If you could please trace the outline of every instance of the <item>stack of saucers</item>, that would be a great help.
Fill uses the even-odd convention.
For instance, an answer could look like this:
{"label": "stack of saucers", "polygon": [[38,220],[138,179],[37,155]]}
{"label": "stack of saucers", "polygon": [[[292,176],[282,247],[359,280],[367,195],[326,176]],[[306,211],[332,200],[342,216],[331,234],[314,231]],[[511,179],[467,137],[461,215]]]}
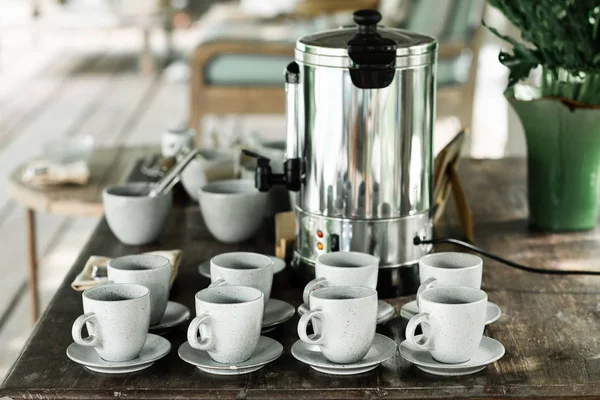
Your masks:
{"label": "stack of saucers", "polygon": [[[472,374],[482,370],[489,364],[501,358],[505,352],[503,345],[496,340],[483,335],[485,325],[496,321],[501,315],[500,307],[488,301],[488,295],[481,289],[483,260],[477,256],[461,253],[437,253],[423,257],[419,262],[421,285],[417,293],[417,300],[402,307],[401,315],[409,320],[406,330],[406,340],[400,344],[400,353],[402,357],[427,373],[445,376],[455,376]],[[424,333],[418,336],[415,331],[420,324]]]}

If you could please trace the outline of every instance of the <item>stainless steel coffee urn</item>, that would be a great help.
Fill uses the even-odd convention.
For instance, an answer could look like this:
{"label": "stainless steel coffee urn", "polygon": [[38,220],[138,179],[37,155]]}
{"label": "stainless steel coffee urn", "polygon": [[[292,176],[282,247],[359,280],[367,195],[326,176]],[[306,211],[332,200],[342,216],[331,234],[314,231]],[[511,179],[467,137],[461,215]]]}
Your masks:
{"label": "stainless steel coffee urn", "polygon": [[379,288],[380,298],[413,292],[418,284],[417,262],[419,258],[431,250],[429,246],[413,245],[414,236],[432,237],[432,136],[435,108],[437,43],[435,39],[421,34],[378,26],[382,16],[375,10],[362,10],[354,13],[355,26],[329,30],[300,38],[296,43],[295,61],[289,64],[285,73],[287,97],[287,155],[283,174],[273,173],[269,159],[258,157],[256,183],[258,190],[268,190],[274,185],[282,184],[295,193],[296,235],[293,269],[303,277],[310,278],[317,255],[337,251],[361,251],[380,257]]}

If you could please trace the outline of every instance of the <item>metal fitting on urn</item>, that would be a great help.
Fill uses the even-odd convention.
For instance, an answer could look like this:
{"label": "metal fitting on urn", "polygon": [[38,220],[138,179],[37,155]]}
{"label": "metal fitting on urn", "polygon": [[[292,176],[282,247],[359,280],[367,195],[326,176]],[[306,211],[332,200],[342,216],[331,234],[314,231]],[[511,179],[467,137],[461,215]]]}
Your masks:
{"label": "metal fitting on urn", "polygon": [[431,245],[413,245],[413,237],[431,237],[432,173],[432,136],[435,105],[435,66],[437,55],[437,42],[431,37],[403,30],[377,26],[382,16],[375,10],[362,10],[354,13],[355,27],[344,27],[302,37],[296,42],[295,59],[285,70],[287,137],[286,159],[282,175],[271,172],[270,160],[255,154],[245,153],[257,157],[256,188],[267,191],[274,185],[285,185],[295,197],[296,241],[292,269],[301,281],[313,278],[315,260],[321,254],[334,251],[357,251],[376,255],[380,260],[378,290],[382,298],[414,292],[418,284],[417,260],[431,250]]}

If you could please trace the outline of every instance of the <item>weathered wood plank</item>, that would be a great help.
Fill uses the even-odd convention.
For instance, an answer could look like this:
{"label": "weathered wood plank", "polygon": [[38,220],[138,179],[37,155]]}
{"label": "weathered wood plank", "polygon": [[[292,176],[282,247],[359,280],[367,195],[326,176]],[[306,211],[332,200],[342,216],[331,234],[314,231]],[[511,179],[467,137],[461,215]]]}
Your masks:
{"label": "weathered wood plank", "polygon": [[[318,373],[298,362],[289,353],[290,347],[297,338],[295,317],[270,335],[283,343],[284,349],[282,357],[261,370],[244,377],[216,377],[200,372],[178,358],[176,349],[185,339],[185,326],[167,335],[173,346],[171,353],[145,372],[122,376],[104,376],[90,373],[64,356],[65,349],[71,342],[70,327],[74,319],[82,312],[80,294],[71,290],[69,284],[89,256],[95,254],[115,256],[157,249],[180,248],[184,250],[183,263],[171,294],[172,299],[193,308],[194,293],[209,283],[196,272],[198,263],[225,251],[250,250],[268,253],[272,252],[272,230],[266,229],[245,244],[229,245],[215,242],[205,228],[196,206],[175,207],[165,232],[156,244],[145,246],[124,246],[116,240],[103,220],[97,228],[42,318],[27,347],[1,388],[0,392],[15,397],[67,397],[112,398],[116,387],[120,396],[155,398],[318,398],[380,397],[408,399],[469,398],[477,399],[516,398],[597,398],[600,391],[600,338],[594,334],[600,330],[599,277],[551,277],[521,272],[485,261],[484,284],[491,297],[503,310],[502,319],[486,328],[486,334],[503,342],[507,350],[506,356],[476,375],[446,379],[423,374],[397,356],[374,371],[353,377],[335,377]],[[522,196],[513,196],[525,187],[524,162],[516,160],[498,161],[464,161],[460,173],[477,222],[476,243],[506,255],[527,253],[533,261],[547,249],[539,243],[575,242],[572,235],[545,235],[529,232],[524,221],[526,213]],[[275,277],[272,297],[286,300],[297,306],[301,300],[300,286],[289,269]],[[593,263],[600,252],[600,245],[583,239],[572,253],[558,252],[543,256],[553,260],[576,257],[583,247]],[[402,342],[405,321],[397,318],[378,328],[380,332]],[[438,229],[437,235],[460,233],[459,223],[453,207],[449,207],[446,219]],[[517,221],[510,229],[498,232],[497,221],[505,221],[507,217]],[[412,297],[388,299],[397,309]],[[536,245],[522,239],[536,236]],[[594,232],[576,234],[585,239]]]}

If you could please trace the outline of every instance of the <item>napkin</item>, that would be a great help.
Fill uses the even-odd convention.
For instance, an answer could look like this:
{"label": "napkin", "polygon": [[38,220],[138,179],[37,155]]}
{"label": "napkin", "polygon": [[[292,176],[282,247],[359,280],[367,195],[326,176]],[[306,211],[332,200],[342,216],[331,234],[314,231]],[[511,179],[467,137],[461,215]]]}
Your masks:
{"label": "napkin", "polygon": [[23,182],[36,186],[57,185],[69,183],[72,184],[84,185],[89,182],[90,172],[87,163],[81,160],[66,164],[62,164],[47,160],[36,160],[30,162],[24,169],[21,178]]}
{"label": "napkin", "polygon": [[[109,279],[105,277],[94,279],[92,277],[92,273],[94,266],[98,266],[100,271],[106,273],[106,267],[111,258],[100,256],[92,255],[87,261],[82,270],[77,276],[71,284],[72,288],[77,291],[82,291],[105,282]],[[145,253],[146,254],[154,254],[163,256],[170,260],[171,268],[171,286],[176,278],[183,254],[182,250],[165,250],[161,251],[156,251]]]}

